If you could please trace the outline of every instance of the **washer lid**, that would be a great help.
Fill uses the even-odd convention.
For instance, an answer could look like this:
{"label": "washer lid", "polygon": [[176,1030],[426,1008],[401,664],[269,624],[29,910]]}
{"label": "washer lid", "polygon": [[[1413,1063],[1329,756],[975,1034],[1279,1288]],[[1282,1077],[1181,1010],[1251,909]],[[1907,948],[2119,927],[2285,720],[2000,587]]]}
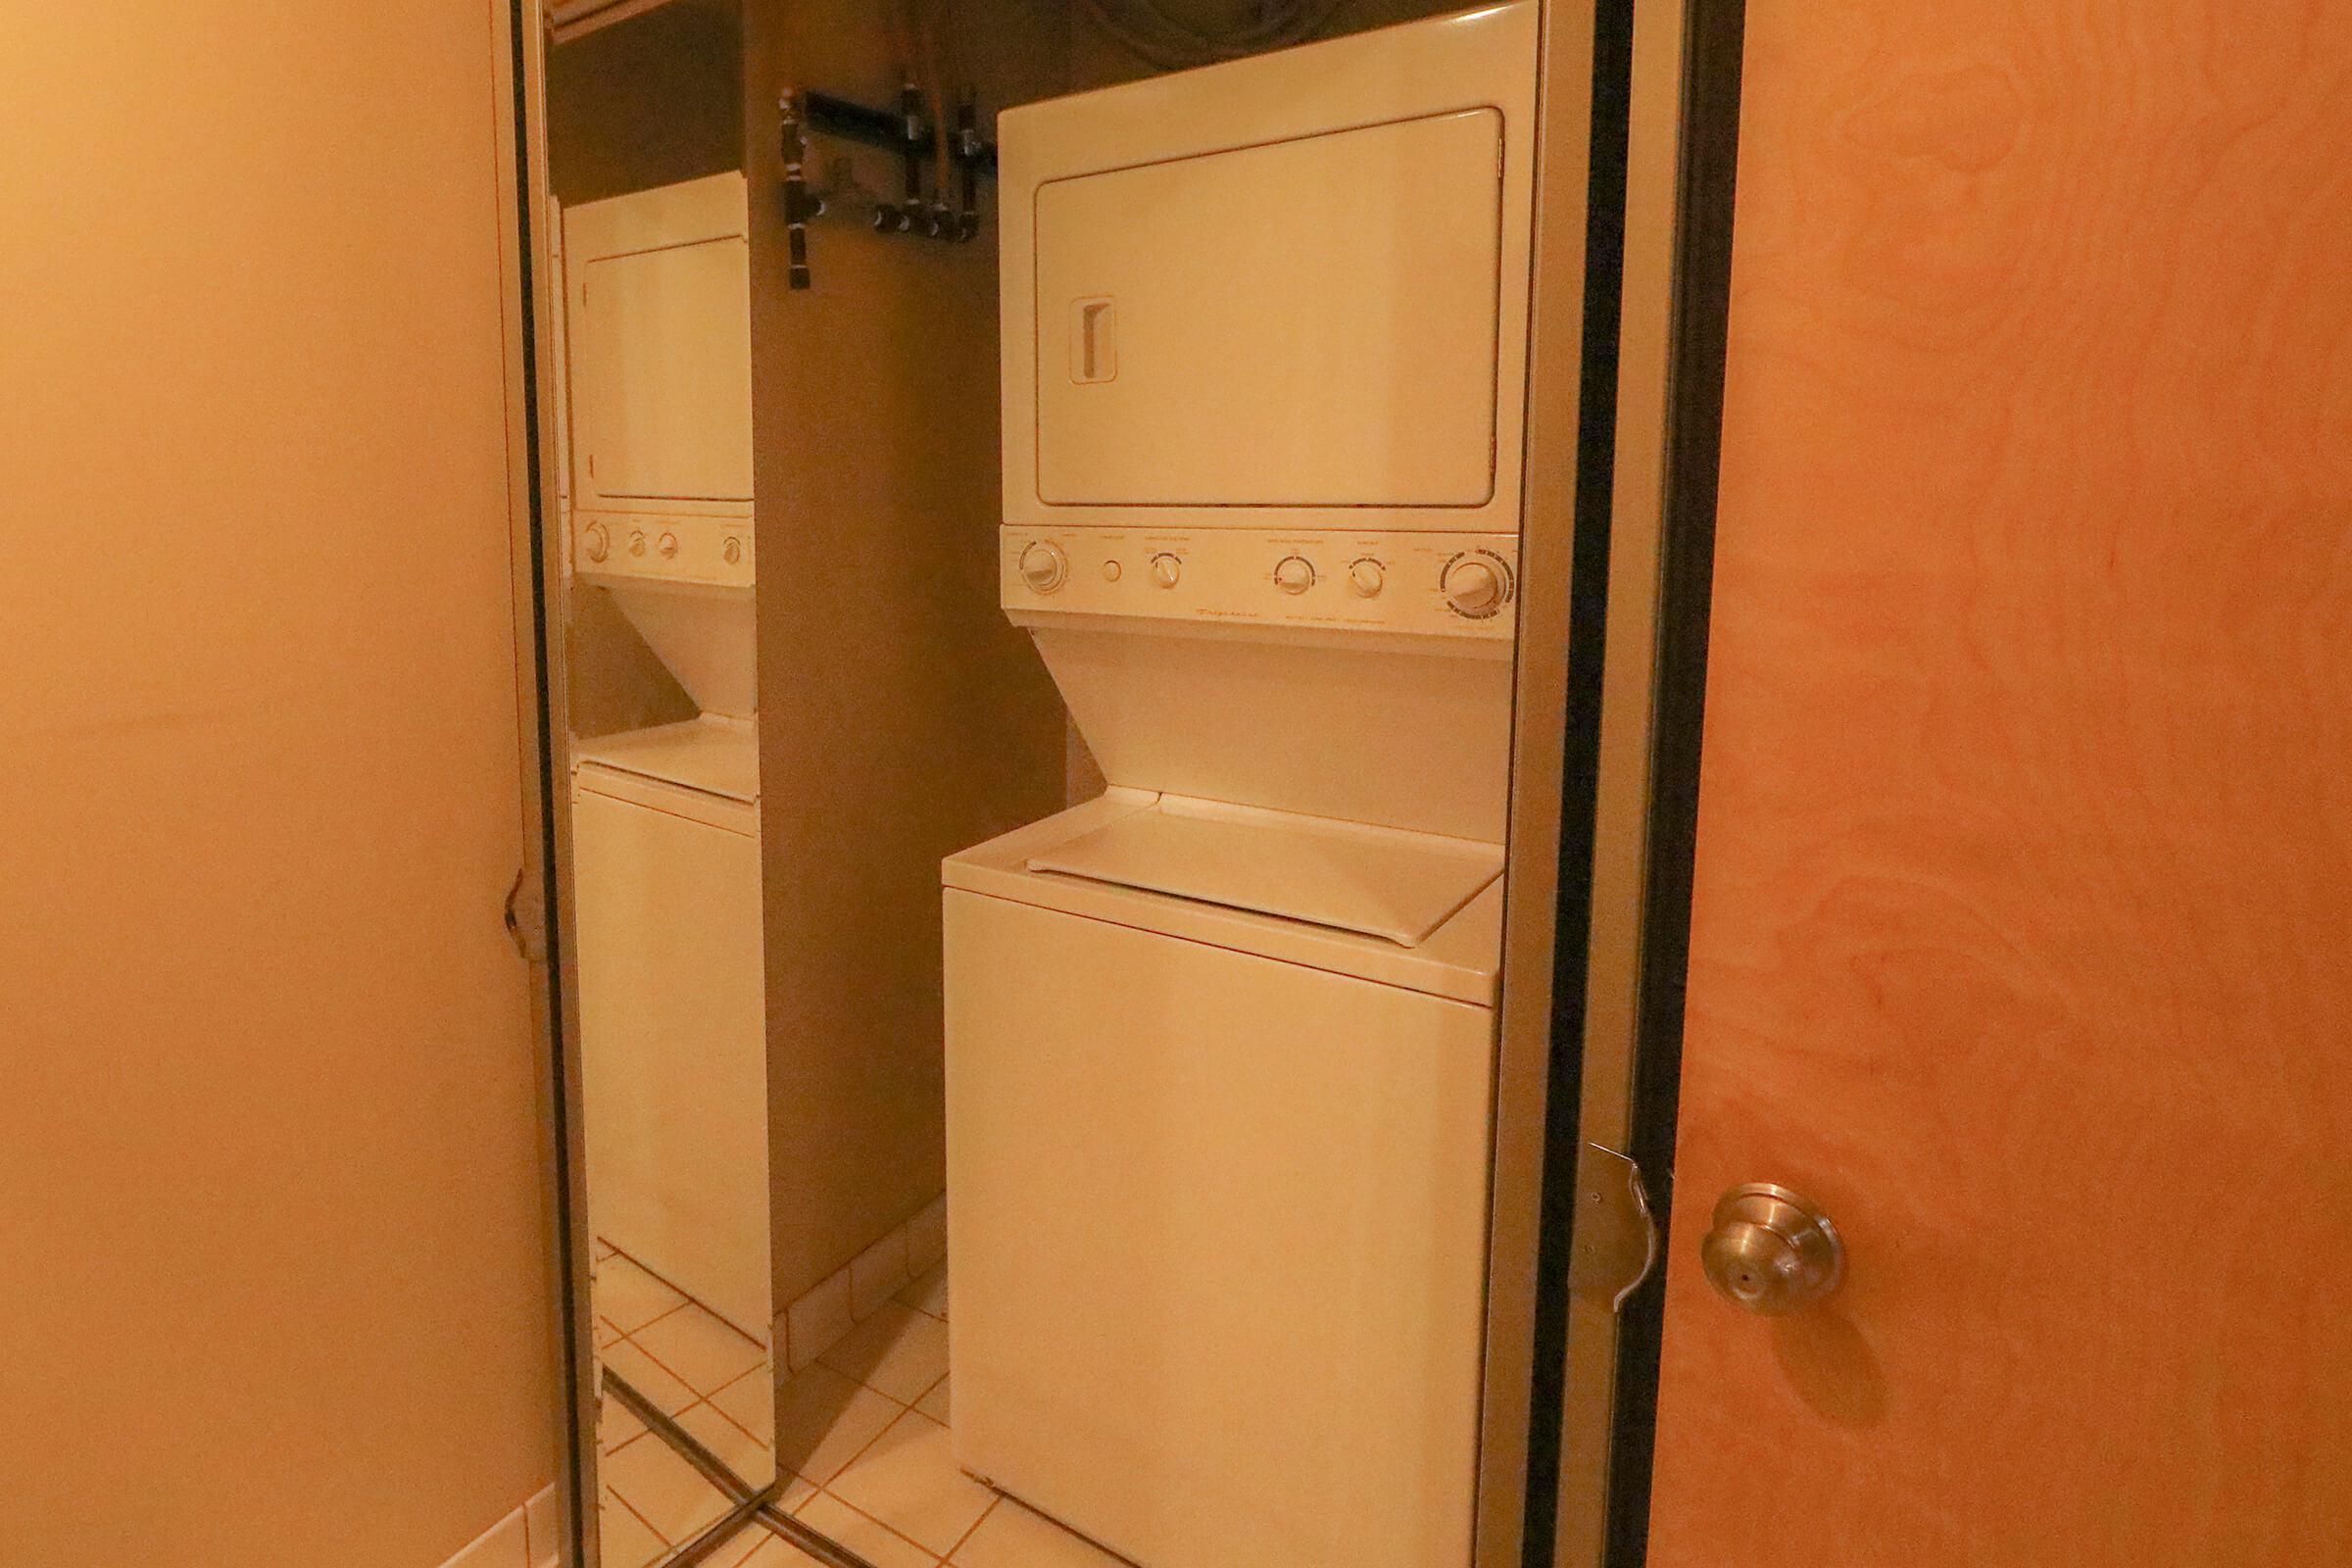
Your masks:
{"label": "washer lid", "polygon": [[692,720],[575,740],[574,760],[584,766],[597,765],[747,804],[759,802],[758,740],[749,722],[707,714]]}
{"label": "washer lid", "polygon": [[1154,808],[1136,811],[1027,857],[1028,867],[1375,936],[1408,948],[1417,947],[1497,878],[1504,862],[1500,846],[1164,796]]}

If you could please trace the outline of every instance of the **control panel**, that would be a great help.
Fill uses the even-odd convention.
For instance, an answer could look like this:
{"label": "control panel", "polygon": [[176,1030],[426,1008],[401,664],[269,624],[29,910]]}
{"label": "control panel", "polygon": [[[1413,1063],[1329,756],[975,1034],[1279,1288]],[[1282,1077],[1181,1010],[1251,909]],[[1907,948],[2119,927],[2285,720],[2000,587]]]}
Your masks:
{"label": "control panel", "polygon": [[1023,617],[1066,613],[1389,632],[1508,641],[1513,635],[1517,540],[1508,534],[1304,531],[1221,529],[1190,531],[1008,526],[1001,530],[1001,587],[1003,608]]}
{"label": "control panel", "polygon": [[653,513],[624,513],[598,510],[574,513],[572,545],[574,571],[583,576],[661,580],[707,585],[751,587],[756,580],[751,519],[744,516],[669,515]]}

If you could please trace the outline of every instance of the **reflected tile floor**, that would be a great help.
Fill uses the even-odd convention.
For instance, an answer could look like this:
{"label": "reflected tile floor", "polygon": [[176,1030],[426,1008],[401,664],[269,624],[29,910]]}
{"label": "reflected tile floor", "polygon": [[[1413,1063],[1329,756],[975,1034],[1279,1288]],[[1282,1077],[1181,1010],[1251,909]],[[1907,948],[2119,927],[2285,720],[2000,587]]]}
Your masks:
{"label": "reflected tile floor", "polygon": [[[594,1293],[597,1355],[741,1475],[758,1482],[774,1471],[772,1384],[766,1349],[600,1240]],[[642,1568],[661,1559],[728,1510],[729,1498],[609,1394],[601,1399],[598,1423],[601,1535],[605,1568]],[[743,1554],[732,1541],[710,1561],[739,1562]],[[746,1549],[766,1538],[755,1529],[738,1539]]]}
{"label": "reflected tile floor", "polygon": [[[968,1478],[956,1466],[948,1441],[952,1402],[947,1345],[947,1266],[944,1262],[910,1283],[884,1308],[784,1385],[775,1434],[777,1456],[789,1476],[781,1502],[785,1510],[882,1568],[1124,1568],[1123,1561]],[[717,1568],[807,1568],[816,1560],[779,1537],[757,1531],[707,1559]]]}

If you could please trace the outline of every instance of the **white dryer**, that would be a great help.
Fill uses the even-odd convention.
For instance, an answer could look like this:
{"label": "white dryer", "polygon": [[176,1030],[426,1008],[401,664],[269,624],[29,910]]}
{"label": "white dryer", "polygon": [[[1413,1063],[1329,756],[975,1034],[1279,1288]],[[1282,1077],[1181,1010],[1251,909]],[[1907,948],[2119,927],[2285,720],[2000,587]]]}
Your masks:
{"label": "white dryer", "polygon": [[1105,797],[950,858],[944,868],[955,1447],[964,1467],[1147,1568],[1467,1568],[1474,1522],[1524,374],[1537,12],[1516,2],[1013,111],[1003,116],[1004,493],[1000,600],[1032,637],[1111,788]]}

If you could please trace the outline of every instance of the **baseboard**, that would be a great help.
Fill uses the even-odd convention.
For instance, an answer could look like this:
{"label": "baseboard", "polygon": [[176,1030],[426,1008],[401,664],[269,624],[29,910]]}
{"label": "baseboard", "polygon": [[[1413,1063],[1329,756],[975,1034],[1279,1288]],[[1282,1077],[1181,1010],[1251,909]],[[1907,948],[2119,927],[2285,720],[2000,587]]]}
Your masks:
{"label": "baseboard", "polygon": [[779,1383],[811,1363],[893,1298],[895,1294],[947,1256],[947,1206],[944,1193],[860,1252],[854,1260],[776,1313],[772,1327],[773,1370]]}
{"label": "baseboard", "polygon": [[442,1568],[562,1568],[564,1553],[556,1486],[551,1482],[446,1561]]}

